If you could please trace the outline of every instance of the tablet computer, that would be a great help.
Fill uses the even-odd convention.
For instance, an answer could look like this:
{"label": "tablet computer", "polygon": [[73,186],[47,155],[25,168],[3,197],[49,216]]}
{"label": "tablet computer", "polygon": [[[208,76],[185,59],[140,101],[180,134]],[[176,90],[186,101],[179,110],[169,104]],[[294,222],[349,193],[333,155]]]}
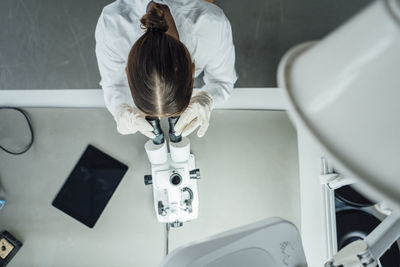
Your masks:
{"label": "tablet computer", "polygon": [[89,144],[52,203],[52,205],[67,214],[89,227],[93,228],[118,185],[127,171],[128,167],[117,160],[113,158]]}

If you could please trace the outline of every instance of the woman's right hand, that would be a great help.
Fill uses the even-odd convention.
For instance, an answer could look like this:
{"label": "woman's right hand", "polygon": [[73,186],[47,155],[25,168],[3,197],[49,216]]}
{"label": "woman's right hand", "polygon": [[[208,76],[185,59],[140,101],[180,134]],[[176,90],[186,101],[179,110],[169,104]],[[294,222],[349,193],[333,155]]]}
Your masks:
{"label": "woman's right hand", "polygon": [[132,107],[125,103],[116,108],[114,118],[116,122],[118,132],[123,135],[133,134],[139,131],[144,135],[151,139],[153,139],[155,136],[152,125],[145,119],[145,115],[141,113],[138,109]]}

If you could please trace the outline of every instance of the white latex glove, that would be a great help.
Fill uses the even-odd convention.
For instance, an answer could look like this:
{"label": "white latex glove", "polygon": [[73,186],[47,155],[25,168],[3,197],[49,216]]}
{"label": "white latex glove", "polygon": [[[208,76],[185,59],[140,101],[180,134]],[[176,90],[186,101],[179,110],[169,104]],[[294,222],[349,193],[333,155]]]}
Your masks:
{"label": "white latex glove", "polygon": [[200,127],[197,133],[197,137],[203,137],[208,128],[213,102],[212,97],[207,93],[201,90],[197,95],[193,96],[187,109],[183,112],[175,126],[176,135],[180,134],[184,137],[190,135],[199,125]]}
{"label": "white latex glove", "polygon": [[151,139],[153,139],[155,136],[152,125],[145,119],[145,115],[138,110],[125,103],[117,107],[115,111],[115,115],[114,118],[117,124],[117,129],[120,134],[125,135],[129,134],[133,134],[139,131],[140,132]]}

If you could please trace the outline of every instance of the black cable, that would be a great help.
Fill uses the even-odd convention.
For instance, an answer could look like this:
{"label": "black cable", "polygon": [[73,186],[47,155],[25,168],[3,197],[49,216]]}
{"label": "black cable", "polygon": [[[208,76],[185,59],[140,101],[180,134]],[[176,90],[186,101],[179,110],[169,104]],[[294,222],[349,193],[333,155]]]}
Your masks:
{"label": "black cable", "polygon": [[0,107],[0,109],[4,109],[15,110],[21,113],[25,118],[29,127],[31,137],[31,141],[30,142],[23,151],[17,152],[11,151],[7,149],[0,145],[0,148],[6,152],[13,155],[20,155],[26,152],[32,147],[34,140],[34,134],[32,126],[31,121],[27,113],[23,110],[19,108],[15,107]]}
{"label": "black cable", "polygon": [[166,223],[166,255],[170,254],[169,253],[169,238],[170,224],[168,223]]}

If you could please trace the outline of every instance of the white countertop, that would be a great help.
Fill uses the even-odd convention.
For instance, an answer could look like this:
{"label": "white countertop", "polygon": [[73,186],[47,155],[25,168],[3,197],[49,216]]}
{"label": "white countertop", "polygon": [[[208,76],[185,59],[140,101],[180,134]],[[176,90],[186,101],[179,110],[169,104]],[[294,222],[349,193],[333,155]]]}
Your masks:
{"label": "white countertop", "polygon": [[[156,266],[164,256],[164,225],[157,222],[153,208],[151,187],[144,186],[143,177],[150,168],[143,148],[146,138],[140,135],[122,136],[116,132],[113,119],[105,109],[27,108],[32,118],[36,139],[33,148],[21,156],[12,156],[0,151],[0,168],[1,196],[7,200],[6,206],[0,213],[0,229],[6,229],[25,244],[8,266]],[[300,226],[300,206],[296,131],[283,111],[249,111],[215,110],[212,115],[211,126],[204,138],[191,137],[192,151],[196,158],[196,164],[201,170],[202,178],[199,182],[200,213],[199,218],[170,233],[170,249],[189,242],[267,217],[280,216]],[[89,143],[127,164],[129,169],[94,228],[90,229],[50,205],[52,201],[85,148]],[[13,127],[13,120],[8,124]]]}

